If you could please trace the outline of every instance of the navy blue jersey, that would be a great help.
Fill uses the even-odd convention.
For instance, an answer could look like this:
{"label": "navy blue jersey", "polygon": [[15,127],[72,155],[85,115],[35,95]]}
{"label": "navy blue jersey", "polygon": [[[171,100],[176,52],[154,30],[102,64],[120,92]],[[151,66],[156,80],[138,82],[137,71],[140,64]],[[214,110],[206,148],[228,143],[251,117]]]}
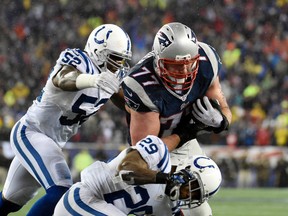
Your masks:
{"label": "navy blue jersey", "polygon": [[[218,74],[221,64],[219,57],[214,49],[207,44],[199,42],[199,49],[200,59],[198,73],[191,89],[182,95],[171,91],[170,89],[165,87],[155,70],[154,59],[154,53],[150,52],[132,68],[130,73],[124,80],[122,85],[124,92],[125,102],[127,106],[136,111],[141,112],[150,112],[152,111],[160,113],[160,121],[161,123],[159,136],[170,135],[179,122],[184,117],[191,111],[193,103],[199,98],[203,97],[211,84]],[[127,115],[128,126],[129,125],[130,117],[128,112]]]}

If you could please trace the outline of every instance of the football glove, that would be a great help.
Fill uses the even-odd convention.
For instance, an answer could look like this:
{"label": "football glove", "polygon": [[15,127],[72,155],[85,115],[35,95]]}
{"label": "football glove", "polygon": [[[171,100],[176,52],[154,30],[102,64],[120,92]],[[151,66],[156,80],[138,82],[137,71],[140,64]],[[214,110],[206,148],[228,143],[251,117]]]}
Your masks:
{"label": "football glove", "polygon": [[83,89],[93,87],[100,88],[110,94],[113,94],[119,91],[120,86],[121,82],[119,79],[118,74],[115,74],[110,71],[107,68],[107,71],[105,71],[100,74],[95,75],[87,74],[80,74],[76,79],[76,87],[79,89]]}
{"label": "football glove", "polygon": [[217,100],[208,99],[208,97],[204,95],[203,99],[197,99],[197,100],[193,105],[192,116],[193,114],[193,120],[197,123],[201,123],[207,126],[208,126],[207,131],[211,130],[215,133],[219,133],[222,131],[227,129],[229,125],[229,123],[226,117],[222,112],[219,104]]}
{"label": "football glove", "polygon": [[98,76],[93,85],[95,86],[93,87],[98,87],[111,94],[113,94],[119,91],[120,84],[121,84],[118,78],[117,79],[117,75],[108,70],[104,72],[103,72]]}
{"label": "football glove", "polygon": [[208,126],[200,122],[195,122],[192,117],[192,114],[189,114],[189,115],[184,118],[186,119],[181,120],[179,124],[177,126],[173,131],[173,134],[177,134],[178,135],[180,139],[180,143],[178,144],[177,148],[181,147],[182,145],[190,140],[194,139],[197,137],[197,133],[208,128]]}

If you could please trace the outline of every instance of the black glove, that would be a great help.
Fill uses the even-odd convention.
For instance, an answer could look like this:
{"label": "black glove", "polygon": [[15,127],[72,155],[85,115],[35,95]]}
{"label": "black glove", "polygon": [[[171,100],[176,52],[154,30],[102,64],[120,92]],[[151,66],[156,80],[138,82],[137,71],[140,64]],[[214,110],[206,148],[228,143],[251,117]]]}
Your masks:
{"label": "black glove", "polygon": [[208,128],[208,126],[198,121],[197,123],[193,120],[192,115],[193,114],[188,114],[190,115],[185,116],[185,119],[182,119],[175,129],[173,130],[173,134],[177,134],[180,138],[180,142],[177,147],[178,148],[188,141],[196,138],[198,132],[200,131]]}

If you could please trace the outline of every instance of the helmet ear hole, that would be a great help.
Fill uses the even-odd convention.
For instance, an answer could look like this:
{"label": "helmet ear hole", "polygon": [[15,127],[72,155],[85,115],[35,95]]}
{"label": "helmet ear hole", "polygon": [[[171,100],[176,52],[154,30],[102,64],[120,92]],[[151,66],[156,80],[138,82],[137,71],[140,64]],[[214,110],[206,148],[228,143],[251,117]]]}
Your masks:
{"label": "helmet ear hole", "polygon": [[177,191],[173,190],[170,195],[171,197],[175,197],[176,196],[176,192]]}

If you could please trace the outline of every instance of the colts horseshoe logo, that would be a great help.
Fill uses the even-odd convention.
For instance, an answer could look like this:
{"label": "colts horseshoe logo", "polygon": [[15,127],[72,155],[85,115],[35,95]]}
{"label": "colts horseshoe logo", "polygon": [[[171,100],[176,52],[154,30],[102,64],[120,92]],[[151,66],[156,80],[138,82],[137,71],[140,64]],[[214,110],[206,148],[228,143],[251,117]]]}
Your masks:
{"label": "colts horseshoe logo", "polygon": [[[197,157],[194,161],[194,166],[200,169],[207,168],[205,167],[211,168],[215,168],[215,167],[212,163],[210,164],[208,163],[212,160],[211,159],[203,156],[204,157]],[[203,160],[207,160],[203,162],[205,162],[205,165],[201,165],[201,159]]]}
{"label": "colts horseshoe logo", "polygon": [[112,30],[108,30],[106,34],[106,38],[104,39],[103,39],[96,38],[100,36],[97,36],[99,32],[103,30],[105,27],[104,25],[102,28],[101,28],[97,31],[96,32],[94,37],[94,41],[98,44],[103,44],[105,40],[106,40],[110,37],[109,36],[112,32]]}

